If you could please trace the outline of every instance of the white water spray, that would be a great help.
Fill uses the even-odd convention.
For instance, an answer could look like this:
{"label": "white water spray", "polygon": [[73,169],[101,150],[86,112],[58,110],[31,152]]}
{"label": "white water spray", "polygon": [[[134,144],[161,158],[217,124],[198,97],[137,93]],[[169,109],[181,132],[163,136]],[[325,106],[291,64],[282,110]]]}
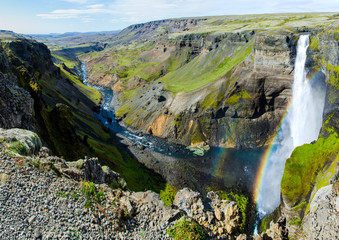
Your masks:
{"label": "white water spray", "polygon": [[293,97],[293,101],[289,112],[279,131],[270,156],[268,160],[268,164],[261,185],[261,189],[257,205],[260,218],[274,211],[275,208],[279,206],[280,202],[280,184],[283,173],[286,160],[291,154],[295,147],[311,142],[317,139],[322,123],[322,117],[325,99],[325,93],[324,89],[320,88],[315,84],[310,84],[306,78],[305,64],[307,55],[306,53],[309,43],[309,35],[301,35],[298,41],[296,60],[295,65],[294,82],[292,87]]}

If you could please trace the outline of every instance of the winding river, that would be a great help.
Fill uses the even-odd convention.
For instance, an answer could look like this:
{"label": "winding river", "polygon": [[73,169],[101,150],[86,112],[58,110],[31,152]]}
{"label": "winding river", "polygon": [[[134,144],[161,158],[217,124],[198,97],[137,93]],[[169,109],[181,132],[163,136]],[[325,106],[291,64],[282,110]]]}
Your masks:
{"label": "winding river", "polygon": [[117,122],[115,118],[114,109],[109,107],[113,97],[113,91],[110,89],[105,87],[93,85],[89,83],[87,77],[88,71],[85,63],[82,62],[81,66],[83,82],[85,85],[90,86],[100,91],[102,95],[103,101],[100,111],[97,115],[98,119],[102,122],[104,126],[110,129],[113,133],[120,134],[127,138],[135,144],[136,144],[160,153],[175,157],[184,158],[190,158],[194,157],[194,154],[184,146],[180,145],[171,144],[162,139],[153,136],[141,134],[136,134],[130,131],[122,126]]}
{"label": "winding river", "polygon": [[256,173],[259,166],[262,149],[258,149],[238,150],[212,147],[204,156],[198,156],[184,146],[169,143],[162,139],[145,134],[141,135],[134,133],[120,125],[115,119],[114,110],[110,106],[114,94],[112,90],[104,87],[89,84],[87,77],[88,71],[85,63],[83,61],[81,66],[83,82],[88,86],[98,89],[102,93],[103,103],[97,116],[104,126],[110,129],[113,133],[122,135],[130,140],[134,144],[150,149],[155,152],[160,153],[161,158],[168,156],[172,159],[175,159],[175,166],[167,171],[170,179],[180,179],[179,187],[188,187],[202,191],[207,191],[207,189],[216,190],[222,190],[236,186],[239,187],[239,184],[251,192]]}

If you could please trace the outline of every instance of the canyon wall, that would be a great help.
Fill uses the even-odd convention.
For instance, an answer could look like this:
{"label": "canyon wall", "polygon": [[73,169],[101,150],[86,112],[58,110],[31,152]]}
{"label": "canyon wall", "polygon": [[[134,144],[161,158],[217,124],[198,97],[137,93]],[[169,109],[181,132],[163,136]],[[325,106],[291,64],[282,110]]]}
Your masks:
{"label": "canyon wall", "polygon": [[[297,27],[292,30],[281,29],[273,31],[242,31],[213,34],[205,33],[189,33],[170,38],[161,37],[158,41],[146,46],[139,42],[140,48],[127,48],[124,56],[120,50],[108,50],[99,56],[84,58],[90,69],[89,78],[90,82],[112,88],[116,93],[111,107],[116,109],[116,116],[122,124],[135,130],[140,131],[178,143],[195,146],[204,145],[240,148],[255,148],[267,145],[284,115],[291,96],[297,40],[300,34],[311,34],[311,45],[327,45],[326,33],[333,31],[333,26],[325,30],[319,27],[311,28]],[[310,58],[307,63],[308,74],[310,78],[317,72],[316,78],[326,82],[330,88],[329,80],[330,70],[326,66],[320,67],[317,49],[310,48],[309,52]],[[323,60],[332,66],[337,66],[331,59],[336,59],[335,55]],[[137,27],[138,32],[146,32],[143,25]],[[128,59],[133,63],[126,63]],[[134,59],[129,56],[130,52]]]}

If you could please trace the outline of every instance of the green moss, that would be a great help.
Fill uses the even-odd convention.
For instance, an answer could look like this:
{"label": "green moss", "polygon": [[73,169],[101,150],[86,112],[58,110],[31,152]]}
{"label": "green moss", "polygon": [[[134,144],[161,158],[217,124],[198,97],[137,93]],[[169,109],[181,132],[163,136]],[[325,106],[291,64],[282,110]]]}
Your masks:
{"label": "green moss", "polygon": [[286,160],[285,168],[281,183],[281,188],[282,194],[286,196],[292,203],[296,203],[301,200],[306,198],[313,186],[316,175],[318,171],[324,168],[324,165],[333,160],[334,157],[338,154],[339,148],[339,140],[336,133],[332,133],[327,139],[319,138],[315,143],[311,144],[305,144],[301,146],[296,148],[293,152],[290,158]]}
{"label": "green moss", "polygon": [[216,194],[223,200],[235,201],[241,213],[242,217],[241,222],[239,226],[240,229],[244,231],[245,227],[247,219],[246,217],[247,215],[249,200],[246,196],[242,194],[238,194],[233,192],[217,191],[216,190]]}
{"label": "green moss", "polygon": [[21,155],[27,155],[28,153],[28,151],[24,144],[23,144],[19,141],[15,141],[11,143],[10,143],[8,147],[9,150]]}
{"label": "green moss", "polygon": [[217,108],[222,100],[224,96],[224,91],[219,91],[213,87],[211,90],[211,92],[204,100],[201,105],[202,105],[203,108],[207,109],[209,107],[213,107],[211,108],[217,109]]}
{"label": "green moss", "polygon": [[[119,97],[122,104],[122,105],[116,112],[116,116],[120,117],[121,116],[125,114],[130,115],[135,109],[134,107],[133,109],[133,104],[130,100],[137,96],[140,88],[137,88],[135,89],[127,91],[124,91]],[[125,119],[125,121],[128,125],[128,119]],[[131,123],[132,122],[135,121],[130,119]]]}
{"label": "green moss", "polygon": [[315,51],[319,50],[319,37],[317,36],[311,36],[310,41],[309,47],[313,50]]}
{"label": "green moss", "polygon": [[246,90],[242,89],[241,91],[237,92],[228,98],[225,102],[226,104],[233,105],[233,106],[237,104],[237,102],[238,104],[240,99],[245,99],[243,100],[251,99],[251,97],[247,92]]}
{"label": "green moss", "polygon": [[291,221],[289,221],[289,225],[299,225],[301,223],[301,219],[299,217]]}
{"label": "green moss", "polygon": [[168,235],[173,239],[176,240],[184,240],[182,239],[189,240],[205,240],[207,237],[202,227],[199,225],[193,220],[186,217],[183,217],[175,223],[175,225],[167,230]]}
{"label": "green moss", "polygon": [[194,144],[204,142],[206,140],[204,135],[203,134],[201,129],[199,128],[201,127],[197,127],[194,131],[194,132],[191,139],[191,144]]}
{"label": "green moss", "polygon": [[177,192],[177,189],[176,189],[167,183],[165,189],[160,191],[160,197],[163,201],[166,207],[167,206],[173,204],[174,199]]}
{"label": "green moss", "polygon": [[266,233],[264,232],[268,231],[266,230],[270,228],[270,223],[272,220],[272,216],[270,215],[268,215],[264,217],[261,222],[260,227],[260,232]]}
{"label": "green moss", "polygon": [[[339,90],[339,66],[335,66],[330,64],[327,64],[327,69],[329,73],[330,77],[329,79],[329,83],[333,86],[338,90]],[[335,97],[338,98],[338,96]]]}
{"label": "green moss", "polygon": [[301,211],[305,206],[307,202],[305,201],[304,201],[299,204],[293,207],[293,210],[297,211]]}

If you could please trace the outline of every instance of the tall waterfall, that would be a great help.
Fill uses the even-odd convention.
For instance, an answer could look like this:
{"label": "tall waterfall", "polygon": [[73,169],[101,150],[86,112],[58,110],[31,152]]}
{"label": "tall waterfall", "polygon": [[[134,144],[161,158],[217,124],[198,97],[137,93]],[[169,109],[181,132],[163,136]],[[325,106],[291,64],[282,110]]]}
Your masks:
{"label": "tall waterfall", "polygon": [[322,117],[325,99],[325,91],[316,83],[308,81],[306,78],[305,64],[307,56],[306,52],[309,44],[309,35],[301,35],[298,41],[295,65],[294,82],[292,87],[293,101],[287,114],[282,124],[274,142],[268,152],[264,170],[261,181],[257,199],[257,206],[260,218],[272,212],[280,203],[280,184],[283,173],[286,160],[291,154],[295,147],[311,142],[317,139],[322,123]]}

